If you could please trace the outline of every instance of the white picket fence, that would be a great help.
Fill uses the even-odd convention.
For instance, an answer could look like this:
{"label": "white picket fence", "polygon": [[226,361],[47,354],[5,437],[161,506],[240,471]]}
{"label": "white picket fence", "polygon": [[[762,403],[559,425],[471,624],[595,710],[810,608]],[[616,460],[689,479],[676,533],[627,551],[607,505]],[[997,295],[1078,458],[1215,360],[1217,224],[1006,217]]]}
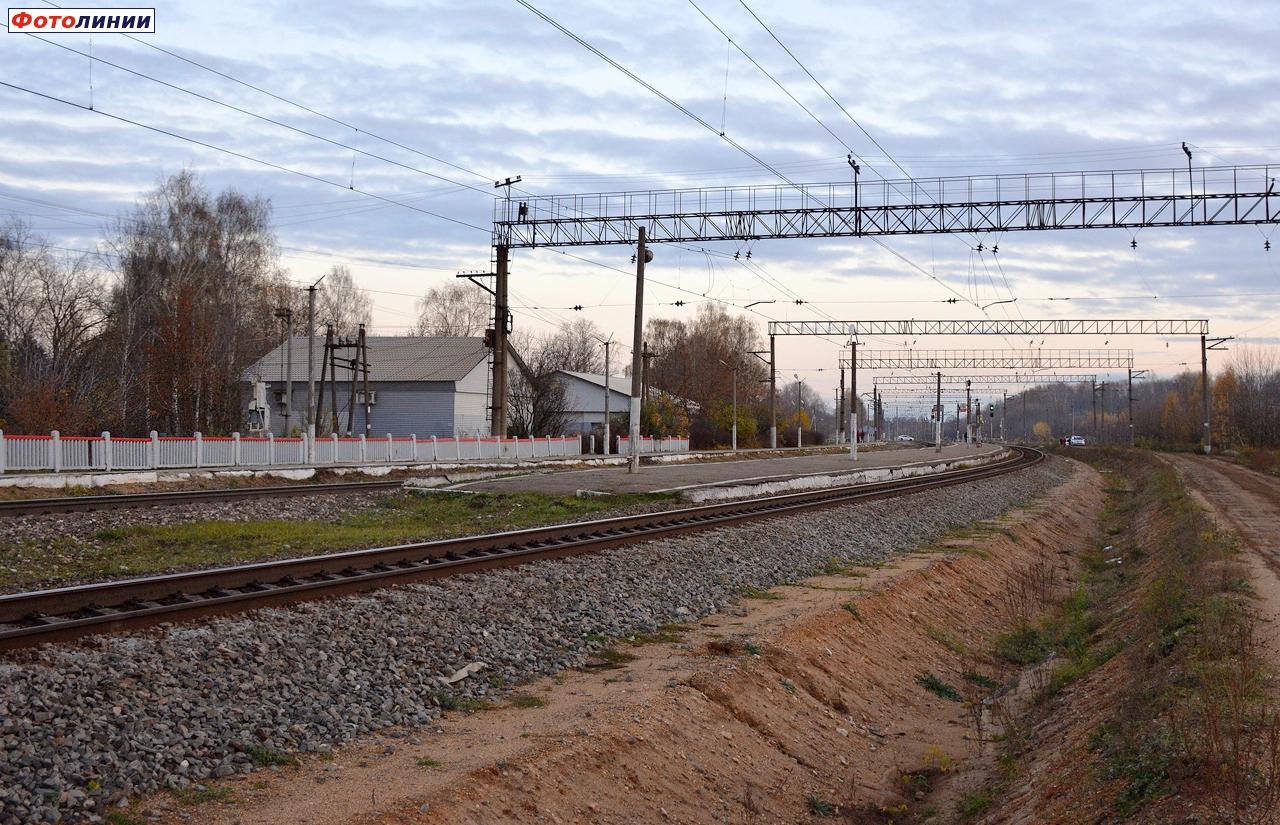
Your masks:
{"label": "white picket fence", "polygon": [[47,435],[8,435],[0,431],[0,473],[16,471],[122,471],[164,469],[434,462],[438,461],[499,460],[582,456],[582,439],[576,436],[516,438],[480,437],[419,438],[415,435],[372,437],[318,437],[309,451],[307,437],[247,437],[236,433],[226,437],[204,436],[198,432],[188,437],[160,436],[154,432],[147,438],[116,437],[105,431],[99,436],[65,436],[55,431]]}

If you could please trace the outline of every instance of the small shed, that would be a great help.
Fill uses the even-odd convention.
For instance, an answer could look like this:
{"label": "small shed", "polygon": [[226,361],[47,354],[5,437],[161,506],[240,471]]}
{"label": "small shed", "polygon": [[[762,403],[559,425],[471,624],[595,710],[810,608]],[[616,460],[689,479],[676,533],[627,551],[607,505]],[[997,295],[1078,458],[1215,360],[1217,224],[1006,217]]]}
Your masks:
{"label": "small shed", "polygon": [[[605,376],[597,374],[559,370],[554,375],[564,385],[567,416],[567,433],[590,433],[594,430],[603,428],[605,419]],[[611,415],[629,412],[631,384],[631,377],[614,375],[609,377],[609,406]]]}
{"label": "small shed", "polygon": [[[480,337],[367,336],[370,434],[417,435],[421,437],[487,434],[490,426],[490,352]],[[292,339],[291,347],[283,343],[254,363],[242,374],[242,411],[247,431],[285,435],[304,431],[308,401],[308,338],[301,336]],[[323,399],[317,399],[322,411],[316,432],[327,433],[336,402],[337,433],[346,433],[350,410],[353,434],[366,433],[363,376],[356,376],[353,394],[352,373],[347,361],[355,349],[340,354],[335,383],[327,374]],[[325,339],[313,338],[314,362],[311,367],[318,395]],[[291,405],[285,406],[286,384],[292,379]]]}

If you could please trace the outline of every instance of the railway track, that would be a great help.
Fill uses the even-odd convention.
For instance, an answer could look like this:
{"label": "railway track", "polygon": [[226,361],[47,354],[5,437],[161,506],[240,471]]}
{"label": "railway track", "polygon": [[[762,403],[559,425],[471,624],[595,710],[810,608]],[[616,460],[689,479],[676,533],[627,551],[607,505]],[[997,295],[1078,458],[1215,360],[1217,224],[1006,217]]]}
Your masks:
{"label": "railway track", "polygon": [[162,491],[141,493],[74,496],[33,499],[16,499],[0,501],[0,516],[34,515],[175,505],[193,503],[236,501],[246,499],[351,492],[365,492],[399,488],[403,482],[384,480],[213,489],[207,490]]}
{"label": "railway track", "polygon": [[843,504],[886,498],[995,477],[1029,467],[1044,459],[1042,452],[1017,446],[1012,457],[976,467],[908,478],[538,528],[85,585],[0,596],[0,651],[91,635],[359,592],[405,582],[436,578],[588,552],[683,533]]}

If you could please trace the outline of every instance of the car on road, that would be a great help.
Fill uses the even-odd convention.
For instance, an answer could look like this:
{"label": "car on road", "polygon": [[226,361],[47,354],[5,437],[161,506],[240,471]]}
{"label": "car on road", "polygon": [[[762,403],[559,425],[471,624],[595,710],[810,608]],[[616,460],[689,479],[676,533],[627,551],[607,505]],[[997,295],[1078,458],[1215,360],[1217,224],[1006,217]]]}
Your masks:
{"label": "car on road", "polygon": [[899,442],[907,443],[910,442],[914,442],[915,440],[912,436],[908,435],[900,435],[895,438]]}
{"label": "car on road", "polygon": [[1067,442],[1069,446],[1085,446],[1086,442],[1084,436],[1072,435]]}

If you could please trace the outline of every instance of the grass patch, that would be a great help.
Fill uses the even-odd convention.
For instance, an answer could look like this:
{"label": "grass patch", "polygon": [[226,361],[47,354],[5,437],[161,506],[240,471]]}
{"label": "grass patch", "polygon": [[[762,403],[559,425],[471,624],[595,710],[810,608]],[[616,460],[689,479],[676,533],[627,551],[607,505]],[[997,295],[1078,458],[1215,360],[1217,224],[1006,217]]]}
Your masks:
{"label": "grass patch", "polygon": [[541,495],[536,493],[434,493],[428,496],[405,493],[389,493],[376,499],[377,505],[345,514],[334,522],[273,520],[237,522],[207,520],[180,524],[140,524],[99,530],[91,544],[62,538],[14,543],[0,551],[0,587],[81,579],[99,579],[339,551],[539,526],[604,514],[614,510],[669,504],[673,497],[665,494],[617,495],[607,498]]}
{"label": "grass patch", "polygon": [[996,645],[996,654],[1006,661],[1019,666],[1027,666],[1041,662],[1051,653],[1052,649],[1048,641],[1035,625],[1026,624],[997,638]]}
{"label": "grass patch", "polygon": [[929,624],[926,628],[926,633],[930,639],[940,644],[952,652],[962,656],[967,654],[967,647],[958,639],[951,634]]}
{"label": "grass patch", "polygon": [[511,705],[517,708],[524,709],[532,709],[541,708],[546,706],[546,702],[538,697],[526,694],[513,696],[511,700]]}
{"label": "grass patch", "polygon": [[979,790],[964,795],[957,803],[957,814],[962,817],[967,818],[979,816],[989,810],[994,802],[994,795],[988,790]]}
{"label": "grass patch", "polygon": [[862,618],[855,602],[849,601],[842,604],[842,608],[856,619],[861,622]]}
{"label": "grass patch", "polygon": [[810,814],[820,817],[830,817],[837,815],[838,809],[836,805],[821,798],[816,795],[810,794],[807,798],[807,803]]}
{"label": "grass patch", "polygon": [[781,687],[789,693],[794,694],[797,692],[797,687],[793,681],[782,677],[780,680]]}
{"label": "grass patch", "polygon": [[192,807],[214,802],[223,803],[230,803],[235,801],[234,791],[228,787],[211,787],[207,786],[201,789],[191,788],[170,788],[169,791],[171,796],[182,805]]}
{"label": "grass patch", "polygon": [[296,765],[298,761],[296,757],[290,754],[259,745],[250,745],[243,750],[249,755],[257,767]]}
{"label": "grass patch", "polygon": [[440,767],[442,765],[439,761],[429,757],[421,757],[416,760],[416,765],[421,768],[432,769]]}
{"label": "grass patch", "polygon": [[749,587],[742,591],[742,597],[749,599],[772,600],[780,600],[782,596],[769,590],[762,589],[754,587]]}
{"label": "grass patch", "polygon": [[923,673],[916,676],[915,680],[917,684],[934,694],[949,701],[960,702],[962,697],[959,691],[954,687],[940,679],[932,673]]}
{"label": "grass patch", "polygon": [[743,644],[744,650],[751,655],[761,655],[761,648],[753,642],[749,641],[745,641]]}
{"label": "grass patch", "polygon": [[966,681],[988,690],[993,690],[997,689],[1001,686],[1000,682],[975,671],[966,671],[961,675]]}
{"label": "grass patch", "polygon": [[146,825],[143,819],[122,811],[110,811],[105,818],[108,825]]}
{"label": "grass patch", "polygon": [[676,623],[669,623],[661,626],[655,631],[651,633],[636,633],[628,639],[629,643],[636,646],[657,643],[675,643],[682,640],[682,634],[689,632],[687,625]]}

